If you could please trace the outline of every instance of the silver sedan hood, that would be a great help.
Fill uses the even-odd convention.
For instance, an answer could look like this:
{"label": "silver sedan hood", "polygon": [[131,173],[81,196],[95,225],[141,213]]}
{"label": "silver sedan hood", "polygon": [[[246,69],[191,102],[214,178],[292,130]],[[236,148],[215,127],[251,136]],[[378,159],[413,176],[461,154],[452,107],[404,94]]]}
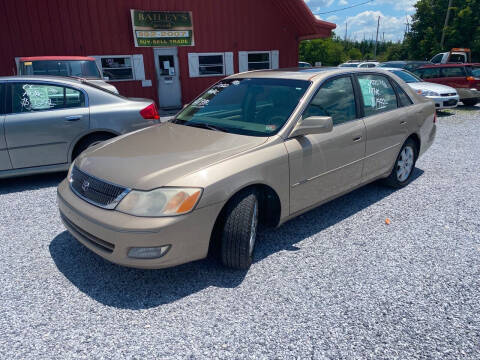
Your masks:
{"label": "silver sedan hood", "polygon": [[456,89],[448,86],[434,83],[426,82],[417,82],[413,83],[409,83],[407,84],[415,90],[427,90],[436,92],[440,94],[441,93],[457,93]]}

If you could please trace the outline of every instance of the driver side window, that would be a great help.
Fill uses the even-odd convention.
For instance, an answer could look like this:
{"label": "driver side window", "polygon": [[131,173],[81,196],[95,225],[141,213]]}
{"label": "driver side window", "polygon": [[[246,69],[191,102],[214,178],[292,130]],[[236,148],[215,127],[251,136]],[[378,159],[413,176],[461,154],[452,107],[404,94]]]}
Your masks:
{"label": "driver side window", "polygon": [[303,114],[303,119],[312,116],[328,116],[332,117],[333,125],[338,125],[348,121],[356,119],[356,108],[355,99],[352,81],[349,76],[344,76],[325,81]]}

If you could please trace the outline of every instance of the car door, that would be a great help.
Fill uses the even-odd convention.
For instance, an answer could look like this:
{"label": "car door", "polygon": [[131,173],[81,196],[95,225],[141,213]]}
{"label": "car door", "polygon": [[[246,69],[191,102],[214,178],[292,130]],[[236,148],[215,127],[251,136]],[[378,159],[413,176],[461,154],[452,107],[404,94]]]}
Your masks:
{"label": "car door", "polygon": [[391,82],[387,76],[376,74],[363,74],[361,75],[356,75],[361,96],[361,101],[367,138],[365,159],[363,171],[363,176],[364,180],[375,178],[388,172],[393,164],[408,133],[408,125],[409,113],[403,107],[399,107],[399,103],[397,99],[396,93]]}
{"label": "car door", "polygon": [[467,75],[464,67],[458,66],[453,67],[445,67],[441,68],[442,84],[453,87],[457,89],[462,88],[467,88],[469,84],[468,85]]}
{"label": "car door", "polygon": [[321,134],[314,134],[288,139],[285,143],[289,155],[290,177],[290,210],[292,214],[329,199],[359,184],[361,179],[365,150],[365,127],[363,121],[358,115],[358,105],[356,101],[352,77],[348,75],[331,78],[324,82],[304,112],[302,118],[313,116],[331,116],[334,124],[332,132]]}
{"label": "car door", "polygon": [[5,84],[0,83],[0,171],[5,170],[11,169],[11,165],[10,160],[8,153],[5,137],[4,125],[5,119]]}
{"label": "car door", "polygon": [[13,168],[22,168],[67,163],[70,146],[77,136],[89,128],[89,113],[87,93],[83,90],[51,82],[32,82],[11,82],[8,87],[8,113],[5,119],[5,136],[11,161]]}

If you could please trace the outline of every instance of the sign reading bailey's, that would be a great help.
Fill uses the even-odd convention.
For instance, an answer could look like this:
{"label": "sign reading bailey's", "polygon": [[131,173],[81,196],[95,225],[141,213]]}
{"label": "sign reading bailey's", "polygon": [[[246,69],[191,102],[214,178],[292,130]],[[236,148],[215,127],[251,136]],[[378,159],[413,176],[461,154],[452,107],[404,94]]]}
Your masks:
{"label": "sign reading bailey's", "polygon": [[177,46],[193,46],[194,42],[192,12],[179,12],[151,11],[133,10],[132,8],[131,13],[133,32],[136,47],[160,47],[164,46],[168,47]]}

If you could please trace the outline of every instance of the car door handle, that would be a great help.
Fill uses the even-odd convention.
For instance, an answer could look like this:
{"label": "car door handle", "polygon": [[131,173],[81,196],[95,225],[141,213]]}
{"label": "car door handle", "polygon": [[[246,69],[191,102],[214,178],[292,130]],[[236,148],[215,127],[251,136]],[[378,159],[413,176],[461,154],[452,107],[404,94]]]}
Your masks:
{"label": "car door handle", "polygon": [[354,140],[352,141],[356,142],[360,141],[362,138],[362,136],[359,136],[352,139]]}
{"label": "car door handle", "polygon": [[67,116],[65,119],[68,121],[76,121],[81,119],[83,117],[80,115],[73,115],[71,116]]}
{"label": "car door handle", "polygon": [[407,121],[402,121],[401,120],[400,125],[406,125],[407,123]]}

